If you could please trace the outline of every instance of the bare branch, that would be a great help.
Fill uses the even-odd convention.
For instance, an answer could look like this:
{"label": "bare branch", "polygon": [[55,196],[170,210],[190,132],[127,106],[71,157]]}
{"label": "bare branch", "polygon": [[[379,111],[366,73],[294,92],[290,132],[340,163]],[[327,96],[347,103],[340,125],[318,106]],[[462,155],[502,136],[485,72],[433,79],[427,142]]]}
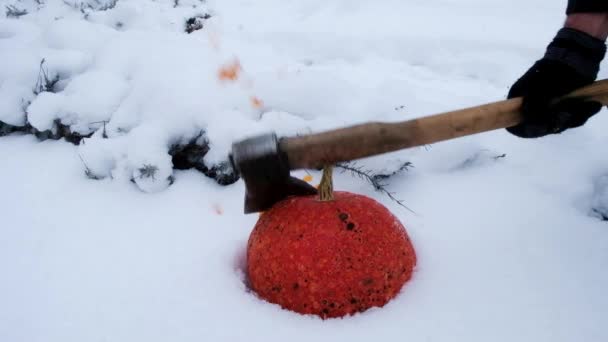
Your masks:
{"label": "bare branch", "polygon": [[415,214],[415,212],[404,204],[404,201],[396,198],[394,193],[389,191],[386,187],[388,183],[384,182],[389,178],[402,172],[413,166],[409,161],[401,165],[397,170],[387,174],[376,174],[371,170],[358,166],[355,162],[349,163],[340,163],[336,165],[336,167],[342,169],[342,172],[348,171],[352,175],[370,182],[376,191],[380,191],[386,195],[392,200],[402,207]]}

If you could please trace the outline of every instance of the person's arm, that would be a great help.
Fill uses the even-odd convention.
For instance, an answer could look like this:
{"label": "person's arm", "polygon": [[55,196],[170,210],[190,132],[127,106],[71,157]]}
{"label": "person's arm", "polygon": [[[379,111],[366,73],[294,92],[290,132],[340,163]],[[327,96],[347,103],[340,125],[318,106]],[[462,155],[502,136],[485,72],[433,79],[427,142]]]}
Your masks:
{"label": "person's arm", "polygon": [[575,29],[588,34],[598,39],[605,41],[608,37],[608,13],[573,13],[569,14],[565,22],[564,27]]}
{"label": "person's arm", "polygon": [[567,100],[555,105],[552,100],[593,82],[597,77],[601,63],[606,53],[605,42],[608,36],[608,0],[570,0],[566,11],[567,17],[563,28],[559,30],[552,42],[548,45],[543,57],[539,60],[521,77],[514,83],[509,92],[508,98],[523,97],[522,110],[524,121],[520,124],[506,130],[517,136],[527,138],[535,138],[563,132],[567,129],[582,126],[592,116],[599,112],[602,107],[600,103],[577,100]]}

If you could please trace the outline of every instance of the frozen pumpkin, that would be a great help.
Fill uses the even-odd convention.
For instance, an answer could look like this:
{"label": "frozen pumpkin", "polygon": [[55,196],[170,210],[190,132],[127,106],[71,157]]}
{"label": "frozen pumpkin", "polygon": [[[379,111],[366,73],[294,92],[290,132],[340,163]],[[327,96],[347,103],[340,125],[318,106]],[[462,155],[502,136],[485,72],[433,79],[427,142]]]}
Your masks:
{"label": "frozen pumpkin", "polygon": [[416,261],[415,252],[404,227],[384,206],[369,197],[347,192],[331,192],[330,198],[321,199],[317,196],[291,197],[277,204],[261,216],[249,238],[247,254],[247,270],[250,286],[263,299],[302,314],[315,314],[324,318],[337,317],[364,311],[372,307],[381,307],[397,295],[406,281],[411,277]]}

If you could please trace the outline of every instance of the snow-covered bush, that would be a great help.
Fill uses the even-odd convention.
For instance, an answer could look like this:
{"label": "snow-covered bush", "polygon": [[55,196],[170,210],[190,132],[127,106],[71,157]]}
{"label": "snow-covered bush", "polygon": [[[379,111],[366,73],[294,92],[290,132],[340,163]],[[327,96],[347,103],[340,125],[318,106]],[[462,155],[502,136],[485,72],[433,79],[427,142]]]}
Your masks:
{"label": "snow-covered bush", "polygon": [[[29,12],[45,25],[43,30],[32,20],[12,20],[0,23],[0,60],[0,136],[16,132],[32,133],[41,139],[63,139],[80,145],[78,152],[83,162],[84,171],[89,178],[100,179],[108,177],[130,179],[145,191],[159,191],[172,183],[174,160],[178,168],[195,168],[222,184],[232,184],[237,178],[227,162],[227,153],[232,136],[250,129],[247,123],[258,116],[259,108],[252,107],[250,90],[237,80],[223,82],[218,79],[218,70],[233,57],[208,42],[185,34],[183,24],[194,18],[190,33],[202,29],[202,23],[211,18],[201,1],[164,1],[159,3],[107,0],[70,0],[62,2],[25,1],[7,5],[14,17],[23,17]],[[157,31],[157,23],[149,20],[161,15],[166,24],[175,27],[175,33],[147,33]],[[211,135],[204,133],[207,128],[218,131]],[[233,128],[219,122],[225,120],[230,121]]]}

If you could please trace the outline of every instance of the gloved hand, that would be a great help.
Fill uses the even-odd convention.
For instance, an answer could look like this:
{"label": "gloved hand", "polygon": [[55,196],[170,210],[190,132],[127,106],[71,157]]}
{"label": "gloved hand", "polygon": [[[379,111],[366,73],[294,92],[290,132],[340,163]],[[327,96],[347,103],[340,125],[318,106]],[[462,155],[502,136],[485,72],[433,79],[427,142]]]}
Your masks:
{"label": "gloved hand", "polygon": [[580,31],[568,28],[563,28],[558,33],[547,49],[544,57],[533,65],[510,89],[508,98],[523,96],[522,112],[525,120],[521,123],[506,130],[519,137],[526,138],[536,138],[551,134],[561,133],[567,129],[582,126],[592,116],[599,112],[602,107],[600,103],[574,99],[564,100],[556,104],[551,104],[552,100],[591,83],[596,79],[600,64],[606,52],[606,47],[604,42]]}

